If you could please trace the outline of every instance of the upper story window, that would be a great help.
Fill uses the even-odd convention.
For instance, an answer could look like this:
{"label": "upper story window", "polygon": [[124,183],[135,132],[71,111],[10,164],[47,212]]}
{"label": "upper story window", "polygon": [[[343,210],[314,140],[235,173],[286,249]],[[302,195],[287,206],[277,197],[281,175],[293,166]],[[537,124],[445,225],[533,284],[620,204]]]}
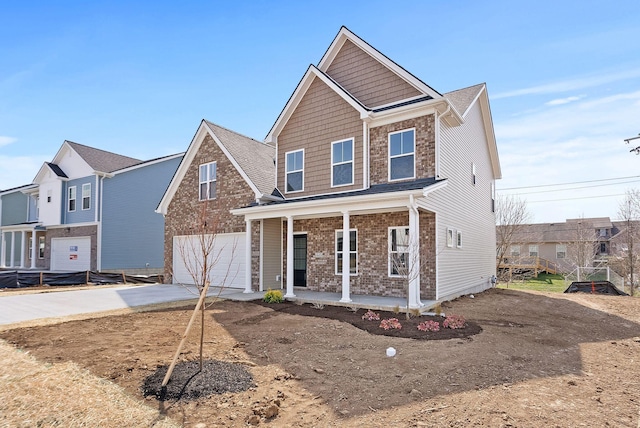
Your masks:
{"label": "upper story window", "polygon": [[603,228],[599,229],[599,236],[602,237],[606,237],[607,235],[607,230],[606,228]]}
{"label": "upper story window", "polygon": [[285,170],[286,168],[286,193],[302,191],[304,188],[304,150],[298,150],[286,153]]}
{"label": "upper story window", "polygon": [[476,167],[475,163],[472,163],[472,184],[475,185],[476,185]]}
{"label": "upper story window", "polygon": [[345,141],[332,142],[332,187],[348,185],[353,184],[354,180],[353,149],[353,139],[343,140]]}
{"label": "upper story window", "polygon": [[449,228],[447,228],[446,243],[447,247],[453,247],[453,239],[454,233],[453,229]]}
{"label": "upper story window", "polygon": [[512,257],[520,257],[520,245],[512,245],[510,248],[510,253]]}
{"label": "upper story window", "polygon": [[410,129],[389,134],[389,181],[413,178],[415,177],[415,129]]}
{"label": "upper story window", "polygon": [[461,248],[462,246],[462,233],[461,231],[457,231],[456,236],[456,244],[457,248]]}
{"label": "upper story window", "polygon": [[539,253],[538,249],[538,245],[532,244],[533,245],[529,245],[529,257],[538,257]]}
{"label": "upper story window", "polygon": [[409,262],[409,228],[405,226],[406,227],[393,227],[389,228],[389,276],[408,276],[410,267]]}
{"label": "upper story window", "polygon": [[[357,231],[353,228],[349,233],[349,273],[353,275],[357,274]],[[344,247],[343,230],[336,230],[336,274],[342,274],[343,270],[343,251]]]}
{"label": "upper story window", "polygon": [[91,183],[87,183],[82,185],[82,210],[86,210],[90,209],[91,199]]}
{"label": "upper story window", "polygon": [[216,174],[217,172],[217,162],[213,162],[209,163],[200,165],[199,172],[199,201],[208,200],[216,198],[217,182]]}
{"label": "upper story window", "polygon": [[76,186],[70,186],[68,190],[68,211],[71,212],[76,211]]}
{"label": "upper story window", "polygon": [[567,252],[567,246],[563,244],[557,244],[556,247],[556,258],[558,259],[562,259],[566,258]]}

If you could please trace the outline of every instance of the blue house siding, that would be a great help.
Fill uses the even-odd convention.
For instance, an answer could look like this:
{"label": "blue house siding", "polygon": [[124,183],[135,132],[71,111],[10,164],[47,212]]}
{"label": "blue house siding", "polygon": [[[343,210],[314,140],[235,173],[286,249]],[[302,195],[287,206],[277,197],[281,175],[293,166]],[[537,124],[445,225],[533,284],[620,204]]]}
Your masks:
{"label": "blue house siding", "polygon": [[104,180],[102,204],[102,243],[101,270],[139,270],[143,272],[164,269],[164,217],[154,212],[162,197],[182,158],[177,157],[124,172]]}
{"label": "blue house siding", "polygon": [[29,196],[19,192],[8,193],[2,196],[2,211],[0,215],[0,226],[20,224],[28,221],[28,212]]}
{"label": "blue house siding", "polygon": [[[96,218],[95,216],[96,202],[95,176],[88,176],[66,182],[64,187],[63,224],[94,222]],[[91,188],[91,193],[90,208],[86,210],[82,209],[82,186],[85,184],[90,184]],[[76,207],[75,211],[69,211],[69,188],[74,186],[76,187]]]}

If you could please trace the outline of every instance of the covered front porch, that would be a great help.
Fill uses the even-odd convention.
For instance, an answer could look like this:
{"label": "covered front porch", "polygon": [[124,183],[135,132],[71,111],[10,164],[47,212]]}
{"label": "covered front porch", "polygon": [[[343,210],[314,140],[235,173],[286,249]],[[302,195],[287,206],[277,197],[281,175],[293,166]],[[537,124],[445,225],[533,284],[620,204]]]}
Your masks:
{"label": "covered front porch", "polygon": [[37,235],[36,232],[42,230],[38,223],[25,223],[9,226],[3,226],[0,230],[0,268],[18,268],[23,269],[27,268],[36,269],[37,252],[40,246],[36,240]]}

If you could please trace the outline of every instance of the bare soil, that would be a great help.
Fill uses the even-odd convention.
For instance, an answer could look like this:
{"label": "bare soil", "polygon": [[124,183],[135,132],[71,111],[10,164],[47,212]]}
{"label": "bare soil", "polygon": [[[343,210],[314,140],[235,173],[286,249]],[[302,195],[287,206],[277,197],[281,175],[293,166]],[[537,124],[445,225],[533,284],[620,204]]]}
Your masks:
{"label": "bare soil", "polygon": [[[183,425],[204,427],[260,425],[306,427],[362,426],[385,427],[440,426],[444,427],[495,426],[539,427],[610,426],[639,428],[640,420],[640,299],[614,296],[549,294],[493,289],[472,298],[464,297],[443,305],[444,313],[463,315],[469,324],[462,330],[441,329],[443,335],[417,338],[387,336],[374,322],[358,325],[364,310],[354,313],[345,308],[317,309],[298,305],[268,306],[247,302],[218,301],[207,314],[204,355],[207,361],[220,361],[244,367],[251,375],[253,384],[244,391],[217,393],[196,399],[176,398],[162,400],[142,394],[145,380],[170,363],[193,309],[173,308],[11,330],[0,333],[0,337],[47,363],[58,364],[72,361],[98,376],[117,383],[135,397]],[[180,358],[184,361],[197,361],[199,333],[195,327]],[[403,314],[380,314],[382,318],[396,316],[403,325],[401,331],[414,333],[415,323],[429,319],[421,316],[406,322]],[[393,347],[398,352],[394,358],[386,357],[386,348]]]}

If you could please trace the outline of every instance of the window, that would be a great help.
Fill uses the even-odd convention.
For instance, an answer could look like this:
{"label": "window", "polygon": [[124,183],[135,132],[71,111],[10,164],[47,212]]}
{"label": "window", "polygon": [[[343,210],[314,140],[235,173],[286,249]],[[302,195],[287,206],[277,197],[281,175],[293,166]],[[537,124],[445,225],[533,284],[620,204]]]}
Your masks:
{"label": "window", "polygon": [[52,199],[52,192],[51,190],[47,190],[47,203],[50,203]]}
{"label": "window", "polygon": [[216,198],[217,184],[217,180],[216,176],[217,172],[217,162],[212,162],[210,163],[200,165],[199,180],[199,200],[210,200]]}
{"label": "window", "polygon": [[461,231],[457,231],[456,236],[456,244],[457,248],[461,248],[462,246],[462,233]]}
{"label": "window", "polygon": [[607,235],[607,229],[605,228],[601,228],[599,231],[599,236],[602,237],[606,237]]}
{"label": "window", "polygon": [[45,247],[45,236],[41,236],[39,237],[38,238],[38,258],[40,259],[44,259]]}
{"label": "window", "polygon": [[28,260],[30,260],[32,259],[33,241],[31,238],[28,238]]}
{"label": "window", "polygon": [[91,193],[91,186],[90,182],[82,185],[82,210],[86,210],[90,209]]}
{"label": "window", "polygon": [[600,254],[606,254],[607,252],[607,248],[606,243],[600,243]]}
{"label": "window", "polygon": [[529,245],[529,257],[538,257],[539,253],[538,252],[538,245]]}
{"label": "window", "polygon": [[415,129],[407,130],[389,134],[389,181],[405,179],[410,178],[414,178],[415,160],[414,154],[415,138]]}
{"label": "window", "polygon": [[453,229],[448,228],[447,230],[446,241],[447,247],[453,247]]}
{"label": "window", "polygon": [[495,184],[496,183],[492,182],[490,192],[491,190],[491,210],[494,214],[495,212]]}
{"label": "window", "polygon": [[409,264],[409,227],[393,227],[389,229],[389,262],[389,276],[408,276],[410,267]]}
{"label": "window", "polygon": [[72,212],[76,210],[76,188],[77,187],[73,186],[68,189],[68,211]]}
{"label": "window", "polygon": [[518,245],[512,245],[510,248],[510,253],[512,257],[519,257],[520,255],[520,246]]}
{"label": "window", "polygon": [[285,163],[286,173],[286,193],[302,191],[304,188],[304,180],[303,176],[304,172],[304,150],[295,151],[286,153],[286,159]]}
{"label": "window", "polygon": [[332,143],[332,187],[348,185],[353,184],[354,180],[353,155],[353,139],[347,139],[349,140],[340,141]]}
{"label": "window", "polygon": [[476,185],[476,167],[475,163],[472,163],[472,184],[475,185]]}
{"label": "window", "polygon": [[566,254],[567,250],[566,245],[562,244],[557,244],[556,247],[556,258],[558,259],[562,259],[566,258]]}
{"label": "window", "polygon": [[[349,271],[351,275],[357,274],[357,230],[350,230],[349,235]],[[342,274],[343,270],[343,247],[344,243],[342,230],[336,230],[336,274]]]}

